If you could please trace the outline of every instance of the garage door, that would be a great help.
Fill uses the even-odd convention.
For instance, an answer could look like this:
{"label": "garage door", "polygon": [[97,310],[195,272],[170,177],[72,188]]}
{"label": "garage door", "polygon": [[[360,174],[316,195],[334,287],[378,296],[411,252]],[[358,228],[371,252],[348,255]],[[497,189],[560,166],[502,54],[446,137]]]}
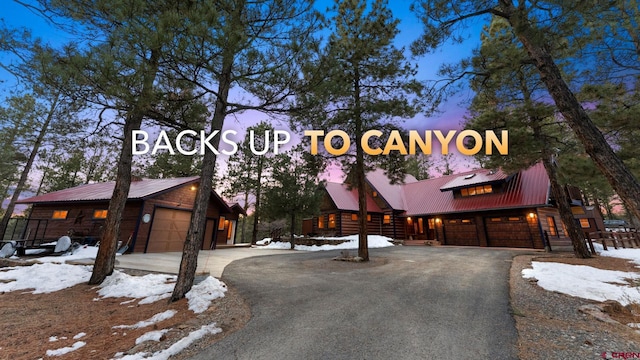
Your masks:
{"label": "garage door", "polygon": [[185,241],[190,222],[191,212],[189,211],[171,209],[157,208],[155,212],[152,226],[147,247],[147,252],[181,252]]}
{"label": "garage door", "polygon": [[489,246],[506,247],[531,248],[533,247],[529,226],[526,220],[525,216],[516,216],[512,217],[489,217],[485,218],[485,226],[487,234]]}
{"label": "garage door", "polygon": [[444,221],[445,242],[448,245],[475,246],[479,246],[479,238],[478,240],[476,225],[474,219],[448,219]]}

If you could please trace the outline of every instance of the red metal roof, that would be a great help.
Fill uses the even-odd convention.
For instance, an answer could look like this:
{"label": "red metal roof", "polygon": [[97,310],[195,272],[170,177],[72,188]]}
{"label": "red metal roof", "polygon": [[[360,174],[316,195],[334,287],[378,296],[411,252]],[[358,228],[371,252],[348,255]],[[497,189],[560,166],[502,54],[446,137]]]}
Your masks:
{"label": "red metal roof", "polygon": [[[328,182],[325,186],[326,190],[336,206],[339,210],[355,211],[359,211],[357,189],[353,189],[349,190],[348,186],[344,184]],[[367,193],[367,212],[382,212],[371,196]]]}
{"label": "red metal roof", "polygon": [[391,184],[389,178],[384,174],[384,170],[380,169],[376,169],[366,175],[366,179],[369,183],[387,203],[392,208],[398,210],[402,210],[406,209],[406,203],[404,196],[403,186],[404,184],[413,183],[417,181],[412,175],[406,175],[403,184]]}
{"label": "red metal roof", "polygon": [[506,187],[503,192],[458,198],[454,199],[452,191],[439,190],[460,177],[476,173],[479,178],[485,177],[489,170],[483,169],[433,179],[429,179],[409,184],[403,186],[404,194],[407,204],[406,215],[410,216],[421,215],[430,215],[465,212],[543,206],[547,204],[549,187],[549,181],[543,165],[539,163],[519,173],[508,179]]}
{"label": "red metal roof", "polygon": [[[110,200],[115,186],[115,180],[110,182],[87,184],[21,200],[17,201],[24,204],[37,203],[62,202]],[[190,183],[199,181],[199,176],[192,177],[163,179],[146,179],[131,182],[128,199],[143,199],[155,194]]]}

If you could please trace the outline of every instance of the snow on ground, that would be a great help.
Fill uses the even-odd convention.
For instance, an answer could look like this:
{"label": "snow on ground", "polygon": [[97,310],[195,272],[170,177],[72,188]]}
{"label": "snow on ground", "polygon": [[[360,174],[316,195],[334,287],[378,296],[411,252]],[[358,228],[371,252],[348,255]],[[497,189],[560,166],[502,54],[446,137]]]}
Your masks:
{"label": "snow on ground", "polygon": [[[538,285],[547,290],[598,301],[615,300],[624,305],[631,303],[640,303],[640,286],[637,285],[637,281],[640,277],[640,273],[604,270],[588,266],[548,262],[533,262],[531,269],[523,269],[522,273],[524,278],[534,278],[538,280]],[[608,247],[609,251],[604,251],[601,244],[593,244],[596,250],[600,256],[621,258],[630,260],[640,265],[640,249],[616,249]]]}
{"label": "snow on ground", "polygon": [[27,266],[22,266],[3,268],[0,272],[0,292],[7,292],[19,290],[34,289],[32,293],[37,294],[55,292],[88,281],[91,275],[91,266],[44,263]]}
{"label": "snow on ground", "polygon": [[[358,235],[349,235],[351,236],[339,237],[316,237],[316,239],[334,241],[347,240],[342,243],[334,245],[327,244],[318,246],[316,245],[311,246],[303,245],[295,245],[295,250],[308,251],[324,251],[340,249],[358,249]],[[368,235],[368,248],[378,248],[395,246],[391,243],[392,239],[384,236],[376,235]],[[266,238],[256,243],[261,244],[269,243],[268,245],[257,247],[260,249],[290,249],[290,243],[286,242],[270,242],[271,238]]]}
{"label": "snow on ground", "polygon": [[171,330],[172,329],[161,329],[163,330],[158,330],[150,331],[142,335],[136,339],[135,344],[137,345],[143,342],[148,341],[156,341],[156,342],[160,341],[160,340],[164,334]]}
{"label": "snow on ground", "polygon": [[212,301],[218,298],[224,297],[224,294],[227,289],[225,284],[213,277],[209,276],[206,279],[192,287],[191,291],[186,294],[186,298],[188,299],[189,309],[196,313],[201,313],[208,309]]}
{"label": "snow on ground", "polygon": [[131,325],[120,325],[114,326],[111,328],[118,329],[136,329],[145,327],[150,326],[165,320],[172,318],[177,312],[176,310],[166,310],[166,311],[156,314],[150,318],[146,320],[139,321],[138,323]]}
{"label": "snow on ground", "polygon": [[60,356],[76,350],[86,345],[86,343],[82,341],[78,341],[71,346],[69,347],[65,347],[53,350],[47,350],[46,353],[47,356]]}
{"label": "snow on ground", "polygon": [[122,297],[142,299],[139,304],[151,303],[163,299],[170,297],[176,279],[176,275],[156,274],[149,274],[142,276],[132,276],[120,271],[115,271],[100,285],[101,289],[97,292],[102,298],[115,297]]}
{"label": "snow on ground", "polygon": [[204,325],[200,329],[193,331],[188,335],[164,350],[150,354],[143,352],[116,358],[119,360],[140,360],[144,359],[165,360],[174,355],[177,354],[186,348],[194,342],[207,335],[213,335],[223,331],[214,324]]}
{"label": "snow on ground", "polygon": [[640,274],[620,271],[603,270],[588,266],[549,262],[534,262],[531,269],[523,269],[522,273],[524,278],[534,278],[538,280],[538,285],[547,290],[554,291],[574,296],[597,301],[615,300],[624,305],[634,302],[640,303],[640,289],[627,281],[640,279]]}
{"label": "snow on ground", "polygon": [[623,248],[616,249],[612,246],[608,246],[608,250],[604,252],[603,245],[596,243],[594,243],[594,247],[596,251],[600,256],[611,257],[615,257],[630,260],[639,265],[640,267],[640,249],[621,249]]}

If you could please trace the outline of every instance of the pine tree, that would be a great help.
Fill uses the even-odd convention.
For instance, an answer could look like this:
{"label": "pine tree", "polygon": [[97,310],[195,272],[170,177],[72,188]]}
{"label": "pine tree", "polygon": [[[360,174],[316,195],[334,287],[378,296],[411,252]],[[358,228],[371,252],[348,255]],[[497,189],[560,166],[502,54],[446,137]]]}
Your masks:
{"label": "pine tree", "polygon": [[[398,33],[398,20],[394,19],[386,1],[378,0],[372,2],[352,0],[343,2],[337,1],[331,10],[332,16],[327,23],[331,33],[318,61],[306,72],[309,78],[319,73],[325,75],[308,94],[300,99],[306,110],[297,117],[295,127],[306,126],[327,131],[337,129],[347,132],[355,149],[341,158],[343,170],[350,175],[350,184],[358,190],[359,214],[359,243],[358,256],[365,261],[369,260],[367,240],[367,213],[365,191],[365,174],[372,161],[366,157],[360,144],[363,134],[368,130],[375,129],[385,132],[393,128],[393,119],[411,117],[419,111],[423,102],[428,100],[422,93],[423,86],[415,80],[416,68],[406,60],[402,50],[392,44]],[[398,158],[391,156],[379,156],[391,161],[386,165],[397,170],[403,169]],[[399,178],[397,172],[393,176]]]}
{"label": "pine tree", "polygon": [[541,161],[549,178],[552,194],[556,201],[560,215],[573,245],[575,255],[580,258],[590,257],[581,230],[577,225],[572,213],[570,200],[559,180],[557,167],[552,159],[557,155],[556,149],[569,146],[563,127],[554,118],[554,107],[535,100],[540,81],[531,65],[523,64],[521,60],[527,56],[515,41],[510,41],[509,30],[503,19],[495,18],[482,35],[482,44],[472,60],[474,67],[474,73],[479,74],[471,81],[472,89],[478,92],[472,103],[473,116],[466,125],[476,130],[493,129],[520,129],[510,134],[510,152],[508,157],[496,155],[484,160],[485,165],[496,168],[501,167],[507,171],[516,171],[528,168],[531,164]]}
{"label": "pine tree", "polygon": [[295,231],[298,219],[318,214],[319,206],[323,192],[318,191],[321,184],[318,176],[324,169],[324,162],[319,158],[314,156],[299,146],[285,153],[277,155],[273,161],[273,183],[269,185],[265,191],[264,211],[273,219],[288,218],[290,222],[290,243],[292,251],[295,246]]}
{"label": "pine tree", "polygon": [[638,8],[624,2],[572,2],[534,1],[515,3],[511,0],[497,0],[491,1],[471,0],[454,2],[437,0],[433,1],[419,1],[412,6],[426,27],[422,37],[411,46],[415,54],[422,54],[433,49],[448,39],[460,41],[462,37],[458,31],[466,26],[468,20],[479,17],[495,16],[504,19],[511,29],[510,36],[521,44],[527,55],[526,62],[533,64],[555,105],[577,138],[628,208],[640,218],[640,183],[614,151],[573,92],[571,86],[558,65],[567,53],[561,49],[567,49],[576,55],[575,60],[584,60],[582,50],[600,46],[607,48],[610,34],[612,41],[622,41],[636,46],[615,49],[613,59],[609,56],[610,68],[619,68],[617,59],[623,56],[628,63],[624,69],[638,71],[637,52]]}

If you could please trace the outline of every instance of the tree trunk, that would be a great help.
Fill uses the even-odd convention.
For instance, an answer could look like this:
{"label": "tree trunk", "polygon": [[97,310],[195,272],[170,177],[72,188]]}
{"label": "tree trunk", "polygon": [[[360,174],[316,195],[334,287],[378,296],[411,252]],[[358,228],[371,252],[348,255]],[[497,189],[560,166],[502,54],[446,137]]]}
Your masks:
{"label": "tree trunk", "polygon": [[583,145],[587,154],[591,157],[616,192],[625,204],[636,217],[640,218],[640,184],[630,171],[615,153],[602,134],[592,121],[562,77],[562,75],[553,58],[545,46],[539,43],[542,37],[536,29],[532,28],[526,15],[514,7],[512,0],[500,0],[500,3],[508,15],[508,19],[516,35],[527,51],[539,72],[542,81],[546,86],[557,107],[566,121]]}
{"label": "tree trunk", "polygon": [[251,244],[256,246],[257,239],[257,235],[259,222],[260,210],[260,205],[262,181],[261,181],[264,162],[264,158],[260,157],[258,160],[258,164],[256,177],[257,181],[255,191],[254,215],[252,231],[252,235]]}
{"label": "tree trunk", "polygon": [[293,250],[295,249],[295,234],[294,236],[295,228],[295,213],[292,213],[291,216],[290,235],[290,245],[291,245],[290,249]]}
{"label": "tree trunk", "polygon": [[361,141],[363,133],[363,128],[361,112],[360,95],[360,78],[358,69],[359,63],[354,63],[354,110],[355,130],[356,152],[356,164],[355,168],[356,178],[356,184],[358,195],[358,206],[359,210],[358,225],[358,256],[364,261],[369,261],[367,230],[367,213],[366,190],[365,177],[364,152],[361,145]]}
{"label": "tree trunk", "polygon": [[[182,299],[192,288],[196,272],[198,255],[203,243],[206,224],[206,215],[213,186],[213,177],[215,168],[216,154],[211,151],[206,151],[203,157],[200,184],[198,188],[189,227],[184,245],[178,276],[170,301],[173,302]],[[228,50],[222,59],[223,67],[218,80],[218,94],[215,105],[215,109],[210,130],[222,130],[226,115],[228,95],[231,83],[233,56]],[[218,148],[221,135],[217,135],[211,142],[213,148]]]}
{"label": "tree trunk", "polygon": [[543,156],[542,161],[545,169],[550,181],[551,191],[556,201],[559,213],[563,222],[564,226],[568,233],[573,247],[575,256],[578,258],[590,258],[591,256],[584,240],[584,235],[578,226],[571,210],[570,200],[563,188],[558,181],[557,171],[549,156],[543,152]]}
{"label": "tree trunk", "polygon": [[120,228],[122,217],[127,200],[131,182],[132,148],[133,140],[132,131],[140,129],[141,123],[153,100],[153,92],[154,82],[158,72],[160,54],[159,49],[152,49],[145,71],[142,89],[137,103],[131,111],[126,115],[123,137],[123,143],[117,167],[117,175],[113,192],[109,205],[104,228],[89,284],[94,285],[102,283],[113,271],[115,263],[115,256],[120,235]]}
{"label": "tree trunk", "polygon": [[48,130],[48,128],[53,118],[56,107],[59,100],[59,94],[56,94],[52,102],[45,120],[39,132],[28,159],[23,169],[19,180],[14,191],[1,222],[0,223],[0,238],[3,237],[19,197],[26,184],[29,174],[40,147]]}
{"label": "tree trunk", "polygon": [[[243,214],[243,220],[241,230],[241,238],[243,243],[247,242],[246,241],[246,228],[247,216]],[[248,201],[249,193],[245,192],[244,202],[245,214],[247,210],[248,212]]]}

